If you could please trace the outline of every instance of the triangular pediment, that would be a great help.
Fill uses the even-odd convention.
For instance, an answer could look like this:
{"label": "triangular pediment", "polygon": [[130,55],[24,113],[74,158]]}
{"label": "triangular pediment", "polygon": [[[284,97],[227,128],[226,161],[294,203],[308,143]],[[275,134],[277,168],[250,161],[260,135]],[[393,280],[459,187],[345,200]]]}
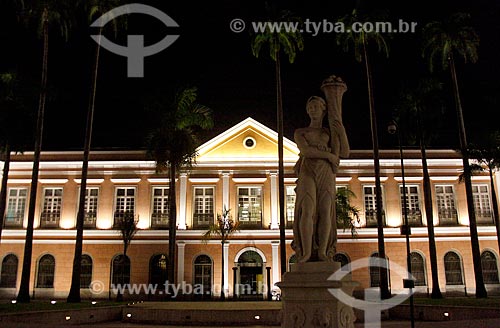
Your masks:
{"label": "triangular pediment", "polygon": [[[224,161],[239,162],[266,162],[278,160],[278,134],[273,130],[249,117],[243,121],[210,140],[198,148],[198,153],[197,162],[220,162]],[[284,137],[284,162],[295,162],[298,158],[299,151],[295,143]]]}

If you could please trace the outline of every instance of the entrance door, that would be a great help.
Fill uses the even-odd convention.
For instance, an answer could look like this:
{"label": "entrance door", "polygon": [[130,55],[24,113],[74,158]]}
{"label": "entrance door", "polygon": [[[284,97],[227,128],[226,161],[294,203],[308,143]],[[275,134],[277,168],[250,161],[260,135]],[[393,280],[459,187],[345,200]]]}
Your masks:
{"label": "entrance door", "polygon": [[238,258],[239,274],[239,283],[238,288],[240,298],[262,298],[264,291],[263,261],[260,255],[254,251],[246,251]]}

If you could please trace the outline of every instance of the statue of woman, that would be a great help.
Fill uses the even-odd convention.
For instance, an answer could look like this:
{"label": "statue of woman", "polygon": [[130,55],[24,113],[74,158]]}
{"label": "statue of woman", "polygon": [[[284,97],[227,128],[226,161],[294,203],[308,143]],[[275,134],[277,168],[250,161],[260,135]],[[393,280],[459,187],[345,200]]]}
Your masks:
{"label": "statue of woman", "polygon": [[336,212],[336,193],[335,178],[340,156],[344,157],[349,151],[346,134],[341,121],[341,112],[339,98],[346,89],[344,83],[340,84],[343,88],[340,93],[331,91],[338,91],[339,81],[335,81],[336,86],[326,80],[322,87],[329,101],[329,128],[323,128],[323,119],[327,111],[325,99],[315,96],[311,97],[307,102],[306,108],[311,121],[308,127],[297,129],[294,135],[295,141],[300,151],[300,157],[295,167],[298,176],[296,194],[293,249],[294,248],[298,262],[317,261],[333,261],[337,237]]}

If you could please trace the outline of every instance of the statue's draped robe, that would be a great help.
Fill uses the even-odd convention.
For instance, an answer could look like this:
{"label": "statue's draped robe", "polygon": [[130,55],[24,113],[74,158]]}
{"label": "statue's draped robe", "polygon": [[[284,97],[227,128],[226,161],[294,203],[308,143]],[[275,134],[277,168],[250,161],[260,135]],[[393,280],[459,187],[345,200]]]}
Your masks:
{"label": "statue's draped robe", "polygon": [[[303,250],[300,225],[300,220],[304,219],[302,213],[305,199],[310,198],[315,207],[314,210],[313,226],[312,251],[310,260],[317,260],[317,256],[318,242],[319,238],[328,238],[327,249],[326,253],[327,257],[333,260],[335,254],[335,250],[337,237],[335,204],[336,200],[336,195],[335,174],[329,161],[325,159],[317,159],[305,158],[301,156],[295,167],[296,172],[298,176],[296,191],[296,197],[294,217],[294,240],[292,246],[296,253],[297,259],[300,262],[304,255]],[[331,227],[330,231],[318,231],[317,227],[318,217],[318,204],[328,200],[331,204]]]}

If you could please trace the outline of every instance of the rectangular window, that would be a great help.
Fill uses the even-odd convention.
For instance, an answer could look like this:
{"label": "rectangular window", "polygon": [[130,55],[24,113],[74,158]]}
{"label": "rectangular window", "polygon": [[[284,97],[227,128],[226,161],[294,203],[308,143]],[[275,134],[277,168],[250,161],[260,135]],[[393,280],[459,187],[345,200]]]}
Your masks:
{"label": "rectangular window", "polygon": [[286,186],[286,228],[290,229],[293,228],[294,217],[295,205],[296,197],[295,190],[295,186]]}
{"label": "rectangular window", "polygon": [[262,191],[262,187],[238,187],[238,219],[240,223],[240,228],[254,228],[256,229],[261,228],[262,218],[262,196],[261,198]]}
{"label": "rectangular window", "polygon": [[7,208],[5,216],[5,227],[22,227],[23,221],[25,216],[25,212],[27,199],[27,188],[9,188],[8,191]]}
{"label": "rectangular window", "polygon": [[170,207],[169,200],[169,187],[154,187],[152,193],[152,206],[151,227],[157,229],[163,229],[168,228],[169,218],[169,211]]}
{"label": "rectangular window", "polygon": [[210,224],[214,222],[214,187],[194,187],[194,195],[193,228],[207,228]]}
{"label": "rectangular window", "polygon": [[90,228],[94,228],[96,225],[97,211],[99,191],[98,187],[90,187],[86,189],[85,200],[85,205],[84,210],[85,214],[84,223],[84,227]]}
{"label": "rectangular window", "polygon": [[63,188],[45,188],[43,194],[44,195],[43,206],[41,216],[41,227],[48,228],[55,228],[59,227],[59,221],[61,216],[62,200]]}
{"label": "rectangular window", "polygon": [[[376,213],[377,215],[376,195],[375,186],[363,186],[364,207],[365,211],[366,227],[377,227],[377,220]],[[385,227],[385,214],[383,210],[384,207],[382,203],[382,210],[383,224]],[[382,201],[383,203],[383,196]]]}
{"label": "rectangular window", "polygon": [[455,204],[455,200],[454,189],[452,185],[435,185],[436,197],[440,225],[458,225],[458,217],[456,208]]}
{"label": "rectangular window", "polygon": [[491,203],[490,201],[489,186],[485,184],[472,185],[474,206],[476,216],[477,224],[493,224],[493,219]]}
{"label": "rectangular window", "polygon": [[[420,207],[419,190],[418,185],[406,185],[406,205],[408,220],[409,225],[414,226],[422,226],[422,216]],[[403,195],[403,188],[404,187],[400,186],[401,206],[401,211],[403,220],[402,221],[404,225],[404,211],[403,202],[404,204]]]}
{"label": "rectangular window", "polygon": [[130,214],[135,215],[135,187],[119,187],[121,188],[117,188],[116,187],[114,220],[116,225],[118,219],[123,218],[125,214]]}

